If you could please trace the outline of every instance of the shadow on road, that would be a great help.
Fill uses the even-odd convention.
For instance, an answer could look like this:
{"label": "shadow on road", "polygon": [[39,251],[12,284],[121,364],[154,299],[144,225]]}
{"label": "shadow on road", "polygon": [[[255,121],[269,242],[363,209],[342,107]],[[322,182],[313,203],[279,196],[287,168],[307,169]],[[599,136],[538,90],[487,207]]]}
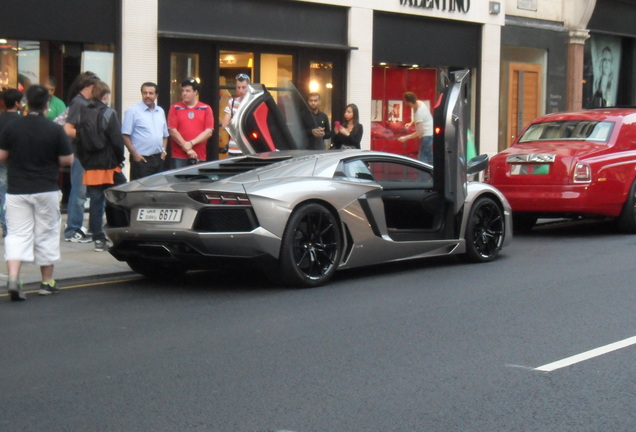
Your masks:
{"label": "shadow on road", "polygon": [[521,233],[515,233],[515,237],[536,237],[540,236],[549,237],[587,237],[617,235],[629,235],[618,231],[613,220],[607,219],[602,220],[588,219],[580,219],[572,220],[561,219],[557,220],[552,220],[540,221],[532,230]]}

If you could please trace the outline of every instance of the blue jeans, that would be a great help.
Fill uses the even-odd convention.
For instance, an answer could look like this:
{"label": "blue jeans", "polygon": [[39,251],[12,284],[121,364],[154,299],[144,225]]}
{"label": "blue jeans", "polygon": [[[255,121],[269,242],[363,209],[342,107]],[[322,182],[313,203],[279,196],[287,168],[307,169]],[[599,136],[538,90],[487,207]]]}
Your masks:
{"label": "blue jeans", "polygon": [[420,141],[420,148],[418,156],[419,160],[428,164],[433,165],[433,136],[423,136]]}
{"label": "blue jeans", "polygon": [[86,187],[88,198],[90,199],[89,212],[89,229],[92,233],[92,237],[94,241],[106,239],[103,230],[103,218],[105,210],[105,198],[104,191],[113,185],[98,185],[96,186],[88,186]]}
{"label": "blue jeans", "polygon": [[84,206],[86,199],[86,187],[83,183],[84,169],[76,156],[71,167],[71,186],[67,208],[67,225],[65,231],[65,237],[70,237],[74,231],[79,230],[82,228],[84,216]]}

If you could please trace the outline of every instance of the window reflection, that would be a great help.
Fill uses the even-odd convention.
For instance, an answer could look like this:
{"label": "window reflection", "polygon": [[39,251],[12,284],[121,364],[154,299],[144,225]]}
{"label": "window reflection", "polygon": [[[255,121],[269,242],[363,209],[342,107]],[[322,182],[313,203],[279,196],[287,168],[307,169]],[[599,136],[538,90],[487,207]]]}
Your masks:
{"label": "window reflection", "polygon": [[22,91],[26,90],[31,84],[40,82],[40,43],[36,41],[23,41],[0,39],[0,89],[11,88],[16,88]]}
{"label": "window reflection", "polygon": [[310,72],[308,93],[314,92],[319,93],[321,98],[320,108],[331,120],[332,116],[331,108],[332,104],[333,78],[333,62],[317,61],[312,60],[310,63]]}
{"label": "window reflection", "polygon": [[181,82],[188,77],[192,77],[196,79],[200,79],[199,74],[199,55],[195,53],[175,53],[171,53],[170,72],[170,104],[178,103],[181,99]]}

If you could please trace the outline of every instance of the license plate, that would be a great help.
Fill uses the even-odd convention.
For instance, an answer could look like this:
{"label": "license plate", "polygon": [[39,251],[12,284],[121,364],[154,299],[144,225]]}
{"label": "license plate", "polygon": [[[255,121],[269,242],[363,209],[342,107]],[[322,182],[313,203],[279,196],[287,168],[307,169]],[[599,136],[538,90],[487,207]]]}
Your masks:
{"label": "license plate", "polygon": [[516,164],[511,166],[511,175],[545,175],[549,174],[550,165],[546,164]]}
{"label": "license plate", "polygon": [[182,209],[166,209],[144,208],[139,208],[137,215],[137,221],[141,221],[164,222],[180,222],[182,215]]}

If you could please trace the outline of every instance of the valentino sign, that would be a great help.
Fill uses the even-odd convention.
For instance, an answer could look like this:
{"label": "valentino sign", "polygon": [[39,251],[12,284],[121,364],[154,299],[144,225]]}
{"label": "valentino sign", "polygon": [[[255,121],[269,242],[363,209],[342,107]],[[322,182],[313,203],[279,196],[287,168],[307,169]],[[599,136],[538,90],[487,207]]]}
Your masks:
{"label": "valentino sign", "polygon": [[442,11],[457,12],[467,13],[470,8],[470,0],[400,0],[400,5],[428,9],[434,9]]}

